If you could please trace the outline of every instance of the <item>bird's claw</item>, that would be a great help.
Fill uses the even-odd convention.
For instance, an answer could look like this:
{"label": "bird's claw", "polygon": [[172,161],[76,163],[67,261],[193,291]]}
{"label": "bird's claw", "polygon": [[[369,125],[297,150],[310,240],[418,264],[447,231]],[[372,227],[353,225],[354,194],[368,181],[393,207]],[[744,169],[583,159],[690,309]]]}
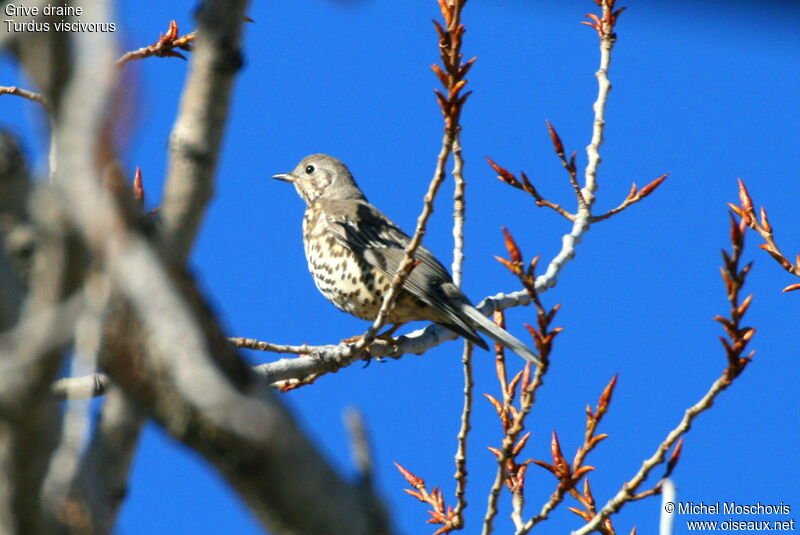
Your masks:
{"label": "bird's claw", "polygon": [[[375,340],[381,340],[391,344],[391,350],[389,354],[395,354],[399,349],[397,339],[392,336],[398,325],[381,334],[376,336],[375,335]],[[382,357],[376,357],[372,356],[370,347],[367,346],[363,348],[365,364],[362,368],[366,368],[374,360],[383,363],[387,361]],[[358,335],[341,340],[342,343],[349,344],[356,343],[363,339],[363,335]]]}

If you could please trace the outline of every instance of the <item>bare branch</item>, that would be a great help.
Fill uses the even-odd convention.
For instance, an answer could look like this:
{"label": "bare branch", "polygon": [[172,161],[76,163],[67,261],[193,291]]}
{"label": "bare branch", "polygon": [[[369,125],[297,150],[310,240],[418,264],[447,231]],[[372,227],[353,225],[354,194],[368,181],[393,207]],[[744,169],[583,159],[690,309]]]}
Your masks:
{"label": "bare branch", "polygon": [[128,488],[128,480],[133,454],[137,445],[144,416],[119,388],[113,388],[106,398],[97,428],[81,461],[77,479],[70,491],[69,500],[73,509],[82,512],[81,518],[91,519],[91,526],[78,526],[78,532],[106,535],[112,533],[117,515]]}
{"label": "bare branch", "polygon": [[[765,251],[788,272],[796,276],[800,277],[800,255],[797,255],[796,262],[792,263],[781,251],[774,238],[773,229],[768,219],[766,209],[762,206],[760,210],[760,219],[756,217],[754,205],[749,193],[743,181],[739,178],[739,194],[741,206],[729,204],[736,214],[740,216],[747,226],[756,231],[761,236],[765,243],[759,247]],[[784,292],[796,290],[800,289],[800,284],[794,284],[783,288]]]}
{"label": "bare branch", "polygon": [[593,223],[607,219],[622,211],[629,206],[643,199],[651,193],[667,178],[668,174],[664,174],[646,185],[645,187],[639,190],[634,182],[628,195],[619,206],[599,216],[592,216],[591,220]]}
{"label": "bare branch", "polygon": [[110,381],[107,375],[103,373],[97,373],[80,377],[69,377],[60,379],[53,383],[51,393],[56,401],[67,401],[83,399],[101,396],[105,394],[110,386]]}
{"label": "bare branch", "polygon": [[41,94],[14,86],[0,86],[0,95],[7,94],[18,96],[42,105],[45,110],[50,111],[50,107],[46,98]]}
{"label": "bare branch", "polygon": [[254,339],[238,337],[233,337],[228,340],[236,347],[277,353],[306,354],[314,353],[314,347],[304,344],[300,346],[282,345],[261,341]]}
{"label": "bare branch", "polygon": [[523,191],[531,195],[535,200],[536,205],[540,207],[544,206],[550,208],[570,221],[575,221],[576,215],[569,212],[559,205],[544,198],[535,187],[524,172],[520,172],[521,181],[512,173],[495,163],[491,158],[487,157],[487,160],[490,165],[498,174],[498,179],[505,183]]}
{"label": "bare branch", "polygon": [[453,255],[453,261],[451,269],[453,279],[455,286],[461,286],[463,264],[464,262],[464,230],[466,207],[466,182],[463,175],[464,162],[462,152],[459,136],[454,139],[453,146],[453,155],[454,165],[452,173],[455,180],[454,198],[453,225],[454,248]]}
{"label": "bare branch", "polygon": [[391,285],[385,293],[381,307],[373,323],[357,343],[351,346],[350,355],[356,355],[372,342],[385,323],[403,284],[415,265],[414,254],[421,243],[426,230],[427,222],[434,210],[433,205],[435,197],[445,178],[445,166],[458,137],[460,113],[469,94],[459,94],[467,82],[463,78],[471,65],[472,61],[462,66],[460,49],[463,27],[460,23],[460,12],[467,0],[454,0],[449,4],[440,2],[440,7],[446,23],[445,29],[434,19],[440,38],[440,52],[447,75],[437,65],[432,68],[447,89],[447,96],[436,90],[435,91],[445,123],[445,131],[434,174],[423,200],[423,207],[418,219],[414,234],[405,249],[404,257],[399,264]]}
{"label": "bare branch", "polygon": [[65,310],[58,306],[66,269],[66,261],[62,235],[52,231],[42,241],[37,249],[29,284],[30,288],[17,325],[0,338],[0,475],[0,532],[14,534],[44,532],[47,521],[41,501],[41,491],[45,475],[61,429],[57,408],[47,393],[61,365],[61,345],[64,326],[71,323],[61,314]]}
{"label": "bare branch", "polygon": [[[337,371],[353,363],[351,344],[325,345],[316,346],[275,344],[248,338],[230,338],[236,346],[250,349],[302,355],[296,358],[286,358],[254,366],[254,371],[270,383],[290,381],[302,381],[309,377],[316,377]],[[393,343],[378,338],[368,345],[368,353],[360,355],[359,359],[366,360],[373,358],[400,358],[407,354],[421,354],[447,341],[453,340],[459,337],[451,331],[435,324],[431,324],[396,338]],[[109,381],[102,373],[86,377],[63,379],[54,384],[53,389],[59,400],[103,395]],[[531,298],[525,289],[510,293],[500,293],[482,300],[477,307],[484,314],[530,304]],[[548,269],[552,278],[541,276],[536,279],[536,289],[540,292],[555,284],[554,280],[565,262],[557,257]]]}
{"label": "bare branch", "polygon": [[140,60],[151,56],[166,57],[176,57],[186,60],[185,56],[175,50],[176,48],[188,51],[192,50],[191,43],[196,39],[196,32],[192,32],[183,36],[179,36],[178,26],[176,21],[172,20],[166,33],[159,36],[159,39],[151,45],[127,52],[115,62],[117,67],[122,68],[128,61]]}
{"label": "bare branch", "polygon": [[462,356],[462,367],[464,380],[463,397],[463,404],[460,427],[457,436],[457,450],[455,456],[456,471],[454,477],[456,481],[456,506],[454,510],[454,514],[458,520],[458,525],[464,526],[463,511],[467,507],[466,496],[467,474],[467,441],[471,427],[471,418],[473,399],[473,390],[474,384],[472,370],[472,360],[473,344],[468,341],[464,341],[464,348]]}
{"label": "bare branch", "polygon": [[598,96],[593,106],[594,118],[591,143],[586,148],[588,160],[584,176],[585,182],[582,190],[586,210],[590,210],[595,200],[594,194],[597,189],[597,171],[601,161],[599,150],[603,142],[603,136],[605,124],[605,109],[609,93],[612,87],[607,76],[611,60],[611,54],[616,38],[614,31],[616,16],[613,11],[613,0],[601,0],[602,16],[595,27],[600,38],[600,66],[595,75],[598,82]]}
{"label": "bare branch", "polygon": [[213,182],[233,88],[234,77],[242,63],[240,50],[241,28],[247,2],[240,0],[233,2],[204,2],[198,13],[199,32],[182,96],[177,118],[170,137],[168,171],[161,210],[164,250],[181,262],[185,260],[200,226],[206,206],[213,193]]}
{"label": "bare branch", "polygon": [[[504,483],[512,493],[512,519],[517,530],[530,529],[536,520],[531,520],[526,525],[523,521],[524,491],[525,477],[530,460],[519,463],[516,458],[522,451],[529,435],[520,436],[524,428],[526,418],[533,408],[536,394],[549,368],[549,359],[554,338],[562,330],[558,327],[550,329],[550,325],[559,307],[555,307],[549,311],[545,310],[531,284],[525,280],[525,285],[537,309],[537,327],[526,325],[532,336],[539,356],[539,361],[532,378],[530,363],[510,381],[507,380],[504,349],[495,345],[497,374],[501,386],[502,404],[496,404],[504,433],[500,448],[493,448],[498,465],[494,481],[489,494],[486,512],[484,516],[482,534],[487,535],[493,531],[493,524],[497,511],[497,503]],[[546,504],[539,516],[546,517],[549,510],[556,506],[560,499],[550,504]],[[517,387],[519,387],[520,405],[518,409],[513,406]],[[526,276],[531,282],[535,277],[534,270],[535,260]],[[513,256],[521,262],[521,254],[508,244]],[[504,321],[502,313],[496,313],[495,321],[502,325]]]}
{"label": "bare branch", "polygon": [[[75,402],[64,407],[59,447],[55,450],[45,481],[43,491],[43,499],[48,509],[55,512],[59,518],[72,527],[85,524],[87,517],[74,512],[65,498],[78,476],[82,451],[90,430],[89,413],[92,405],[88,402]],[[75,324],[72,357],[70,361],[71,373],[81,375],[98,368],[98,357],[101,346],[104,316],[110,295],[110,287],[107,278],[96,270],[88,274],[83,290],[85,304]]]}

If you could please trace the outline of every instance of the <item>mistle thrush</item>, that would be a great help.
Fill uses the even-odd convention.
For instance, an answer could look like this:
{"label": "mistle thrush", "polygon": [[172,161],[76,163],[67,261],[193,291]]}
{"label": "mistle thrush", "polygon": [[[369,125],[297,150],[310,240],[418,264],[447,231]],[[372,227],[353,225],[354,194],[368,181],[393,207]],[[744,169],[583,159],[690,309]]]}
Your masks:
{"label": "mistle thrush", "polygon": [[[317,287],[325,297],[340,309],[362,319],[373,321],[377,315],[410,240],[409,236],[380,211],[368,202],[347,167],[340,161],[323,153],[305,157],[291,173],[279,174],[273,177],[293,184],[307,205],[303,221],[303,239],[308,266]],[[485,349],[489,348],[475,330],[481,331],[527,360],[537,362],[535,354],[520,341],[481,314],[455,284],[446,269],[427,248],[420,246],[415,253],[416,264],[406,280],[388,317],[388,323],[399,324],[418,320],[435,322]]]}

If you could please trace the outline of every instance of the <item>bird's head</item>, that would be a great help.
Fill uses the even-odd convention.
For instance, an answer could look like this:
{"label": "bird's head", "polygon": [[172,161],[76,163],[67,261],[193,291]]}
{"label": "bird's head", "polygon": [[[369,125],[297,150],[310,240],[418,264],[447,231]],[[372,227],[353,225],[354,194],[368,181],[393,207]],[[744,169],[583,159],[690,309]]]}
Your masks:
{"label": "bird's head", "polygon": [[348,199],[365,200],[365,196],[358,187],[349,170],[339,159],[323,154],[315,154],[304,157],[292,172],[274,175],[273,178],[292,183],[301,197],[309,204],[321,200],[341,200]]}

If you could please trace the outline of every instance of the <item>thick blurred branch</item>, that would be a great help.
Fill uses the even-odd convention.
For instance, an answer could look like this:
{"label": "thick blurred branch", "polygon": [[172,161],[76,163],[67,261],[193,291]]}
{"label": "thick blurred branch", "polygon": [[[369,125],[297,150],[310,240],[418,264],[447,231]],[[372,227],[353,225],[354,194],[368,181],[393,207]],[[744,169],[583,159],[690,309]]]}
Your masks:
{"label": "thick blurred branch", "polygon": [[82,509],[81,517],[91,519],[91,524],[78,531],[89,533],[112,534],[118,510],[127,494],[127,482],[133,455],[137,446],[144,415],[126,396],[119,388],[113,388],[107,395],[99,421],[78,469],[78,483],[70,491],[69,501]]}
{"label": "thick blurred branch", "polygon": [[[72,64],[70,56],[72,34],[68,32],[1,32],[0,44],[7,46],[16,57],[28,76],[35,84],[42,99],[41,103],[57,114],[60,109],[61,94],[69,77]],[[48,21],[51,25],[56,21],[60,22],[67,17],[52,16],[40,16],[39,21]],[[24,4],[29,8],[38,5],[40,11],[46,2],[40,0]],[[20,96],[29,97],[23,89],[19,91]],[[5,44],[3,37],[7,38],[9,42]]]}
{"label": "thick blurred branch", "polygon": [[26,222],[27,216],[25,208],[32,186],[29,179],[27,166],[17,139],[9,132],[0,130],[0,332],[12,328],[17,322],[24,295],[23,283],[18,274],[21,254],[19,246],[15,247],[14,242],[19,241],[17,237]]}
{"label": "thick blurred branch", "polygon": [[202,2],[197,16],[199,37],[195,41],[190,69],[182,95],[178,115],[170,137],[167,179],[160,213],[163,224],[162,239],[165,251],[179,261],[185,260],[201,224],[206,205],[213,195],[213,183],[236,73],[243,63],[240,47],[242,25],[247,4],[245,0],[227,2],[209,1]]}
{"label": "thick blurred branch", "polygon": [[35,251],[27,284],[27,293],[19,313],[19,321],[13,329],[5,331],[0,339],[0,532],[9,534],[38,533],[46,529],[47,521],[42,509],[41,490],[50,460],[58,440],[60,428],[58,409],[49,395],[50,385],[61,367],[62,329],[67,322],[58,303],[61,297],[66,269],[65,237],[57,230],[57,223],[50,221],[47,234],[40,240]]}

